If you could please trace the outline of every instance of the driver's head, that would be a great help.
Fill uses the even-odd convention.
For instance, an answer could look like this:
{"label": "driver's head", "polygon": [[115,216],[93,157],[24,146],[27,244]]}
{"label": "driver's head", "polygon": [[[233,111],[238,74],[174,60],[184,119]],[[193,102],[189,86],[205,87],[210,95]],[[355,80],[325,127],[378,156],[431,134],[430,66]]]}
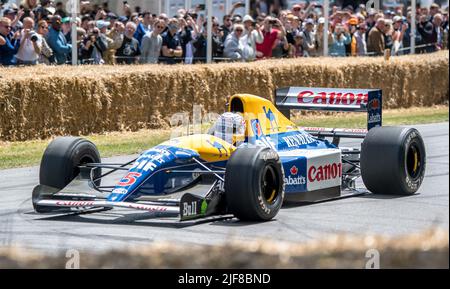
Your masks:
{"label": "driver's head", "polygon": [[214,132],[214,136],[218,137],[229,143],[230,143],[236,146],[245,141],[246,124],[244,119],[241,114],[237,113],[226,112],[219,117],[215,125]]}

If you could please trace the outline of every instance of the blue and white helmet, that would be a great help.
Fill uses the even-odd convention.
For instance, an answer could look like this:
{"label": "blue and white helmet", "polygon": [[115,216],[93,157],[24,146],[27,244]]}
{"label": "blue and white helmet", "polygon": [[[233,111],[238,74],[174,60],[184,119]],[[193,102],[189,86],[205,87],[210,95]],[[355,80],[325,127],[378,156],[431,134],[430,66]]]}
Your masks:
{"label": "blue and white helmet", "polygon": [[238,113],[226,112],[219,117],[215,124],[213,128],[213,135],[224,140],[229,143],[236,145],[236,146],[245,140],[246,125],[244,117]]}

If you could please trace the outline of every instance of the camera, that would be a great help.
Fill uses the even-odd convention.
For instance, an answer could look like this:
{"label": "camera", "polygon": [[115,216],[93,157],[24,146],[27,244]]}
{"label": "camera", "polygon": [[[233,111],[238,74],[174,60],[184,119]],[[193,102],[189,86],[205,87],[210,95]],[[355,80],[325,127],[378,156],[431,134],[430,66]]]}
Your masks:
{"label": "camera", "polygon": [[30,39],[32,42],[36,42],[38,40],[38,36],[36,32],[32,31],[34,32],[30,32]]}

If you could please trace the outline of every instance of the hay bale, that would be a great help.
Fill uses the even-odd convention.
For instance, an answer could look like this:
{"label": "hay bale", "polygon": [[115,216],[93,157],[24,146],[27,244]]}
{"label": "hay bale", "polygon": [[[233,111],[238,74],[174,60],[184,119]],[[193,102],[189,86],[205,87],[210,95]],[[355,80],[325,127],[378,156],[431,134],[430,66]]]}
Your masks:
{"label": "hay bale", "polygon": [[59,135],[74,135],[146,128],[166,128],[172,114],[179,112],[192,112],[193,105],[202,105],[205,112],[222,112],[228,96],[237,93],[250,93],[273,99],[274,88],[284,86],[338,87],[359,88],[382,88],[384,93],[384,108],[394,108],[440,104],[448,101],[449,92],[448,69],[449,59],[448,50],[432,54],[396,57],[387,62],[382,58],[308,58],[259,61],[254,63],[228,63],[190,66],[186,65],[167,66],[157,65],[127,66],[93,66],[73,67],[69,66],[51,67],[40,66],[20,68],[0,68],[0,140],[13,141],[36,139]]}

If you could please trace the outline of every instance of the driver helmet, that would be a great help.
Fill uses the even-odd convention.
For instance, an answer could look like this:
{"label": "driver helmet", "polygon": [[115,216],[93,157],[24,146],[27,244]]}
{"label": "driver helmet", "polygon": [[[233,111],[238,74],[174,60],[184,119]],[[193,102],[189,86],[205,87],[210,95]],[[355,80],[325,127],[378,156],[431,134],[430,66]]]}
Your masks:
{"label": "driver helmet", "polygon": [[213,135],[217,137],[222,139],[227,142],[237,146],[239,144],[245,141],[246,124],[243,116],[239,113],[226,112],[220,116],[216,122],[214,129]]}

